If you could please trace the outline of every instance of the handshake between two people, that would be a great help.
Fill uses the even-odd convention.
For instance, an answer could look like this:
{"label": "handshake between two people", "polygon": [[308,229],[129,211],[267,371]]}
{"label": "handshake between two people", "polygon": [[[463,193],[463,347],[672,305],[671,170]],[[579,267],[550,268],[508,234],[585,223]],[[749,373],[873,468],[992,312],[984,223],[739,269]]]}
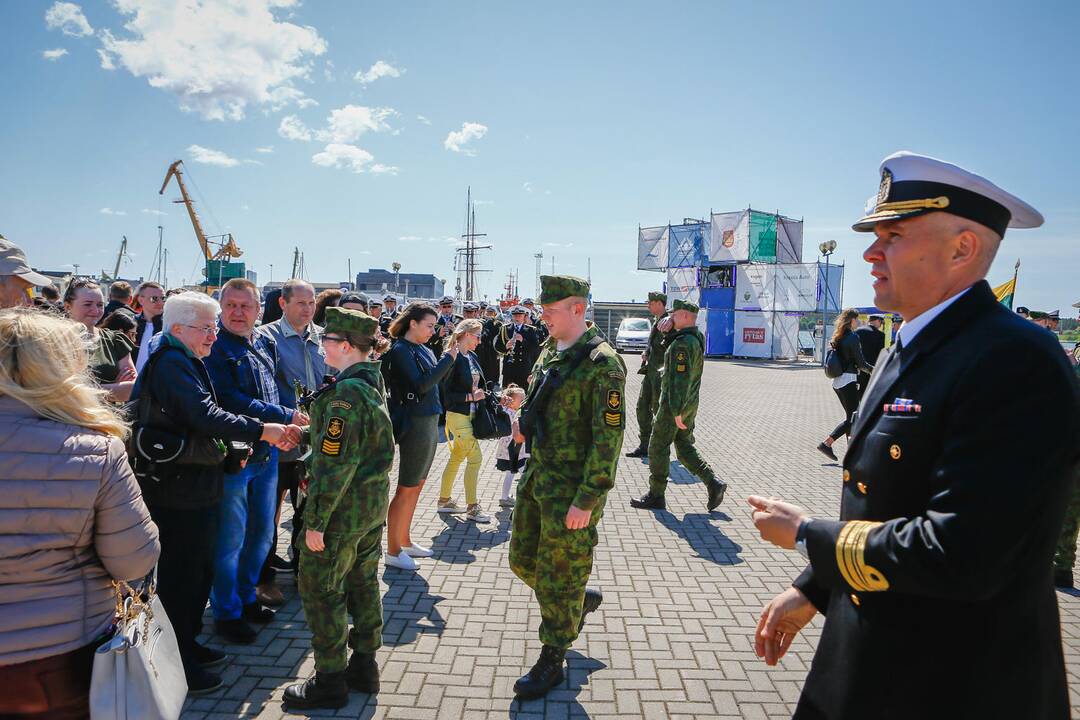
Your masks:
{"label": "handshake between two people", "polygon": [[309,416],[298,408],[293,413],[290,424],[270,423],[264,424],[263,432],[259,439],[267,442],[283,451],[291,451],[301,444],[303,435],[303,426],[308,425],[310,421]]}

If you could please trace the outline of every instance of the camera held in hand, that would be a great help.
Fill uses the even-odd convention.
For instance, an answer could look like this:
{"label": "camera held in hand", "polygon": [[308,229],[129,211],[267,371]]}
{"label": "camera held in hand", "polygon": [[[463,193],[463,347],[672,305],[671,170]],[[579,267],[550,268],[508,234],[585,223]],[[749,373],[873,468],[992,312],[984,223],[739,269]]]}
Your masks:
{"label": "camera held in hand", "polygon": [[229,441],[227,444],[227,454],[224,462],[223,469],[226,474],[234,474],[239,472],[243,468],[252,452],[253,445],[249,442],[233,441]]}

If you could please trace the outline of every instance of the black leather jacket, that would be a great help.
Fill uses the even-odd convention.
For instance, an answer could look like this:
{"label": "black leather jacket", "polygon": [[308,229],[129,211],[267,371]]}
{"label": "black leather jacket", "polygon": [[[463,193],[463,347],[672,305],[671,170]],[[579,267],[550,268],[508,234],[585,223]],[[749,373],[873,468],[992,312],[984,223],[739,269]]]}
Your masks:
{"label": "black leather jacket", "polygon": [[858,336],[853,332],[849,332],[840,340],[836,349],[842,361],[845,374],[862,372],[867,373],[872,373],[873,367],[865,358]]}
{"label": "black leather jacket", "polygon": [[479,388],[485,390],[486,380],[478,359],[474,353],[466,353],[461,351],[443,382],[442,389],[447,411],[468,415],[471,409],[471,403],[467,398],[473,391],[473,362],[480,373]]}

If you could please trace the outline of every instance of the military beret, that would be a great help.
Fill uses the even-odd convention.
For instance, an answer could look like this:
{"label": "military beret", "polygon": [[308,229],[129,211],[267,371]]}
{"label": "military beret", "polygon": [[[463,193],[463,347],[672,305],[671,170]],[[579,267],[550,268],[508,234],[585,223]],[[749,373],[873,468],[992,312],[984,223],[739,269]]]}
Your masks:
{"label": "military beret", "polygon": [[337,307],[328,307],[326,311],[324,329],[324,333],[341,333],[365,336],[373,336],[379,325],[377,320],[359,310]]}
{"label": "military beret", "polygon": [[676,299],[673,303],[673,311],[683,310],[695,314],[699,312],[699,306],[694,303],[680,299]]}
{"label": "military beret", "polygon": [[547,304],[554,303],[569,297],[588,297],[590,290],[590,285],[587,281],[578,277],[567,275],[540,275],[541,287],[540,304]]}
{"label": "military beret", "polygon": [[353,303],[362,304],[366,306],[369,304],[369,299],[366,294],[359,292],[346,292],[341,297],[338,304],[343,305],[347,303]]}
{"label": "military beret", "polygon": [[657,301],[666,303],[668,298],[666,294],[661,292],[656,291],[652,291],[648,293],[648,301],[651,302]]}
{"label": "military beret", "polygon": [[440,305],[454,304],[454,298],[450,296],[443,296],[439,302]]}
{"label": "military beret", "polygon": [[1041,311],[1029,311],[1029,317],[1033,320],[1048,319],[1049,316],[1048,313]]}

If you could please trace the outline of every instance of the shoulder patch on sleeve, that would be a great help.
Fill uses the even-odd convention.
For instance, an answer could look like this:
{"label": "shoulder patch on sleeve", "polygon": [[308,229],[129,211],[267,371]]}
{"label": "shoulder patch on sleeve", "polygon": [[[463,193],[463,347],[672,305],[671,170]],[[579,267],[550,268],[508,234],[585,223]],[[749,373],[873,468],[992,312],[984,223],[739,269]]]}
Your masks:
{"label": "shoulder patch on sleeve", "polygon": [[342,448],[342,440],[346,427],[346,423],[343,417],[338,416],[334,416],[329,419],[320,447],[320,452],[325,456],[335,457],[340,455]]}
{"label": "shoulder patch on sleeve", "polygon": [[349,402],[344,400],[338,400],[336,399],[331,401],[329,407],[333,409],[334,408],[338,408],[347,410],[352,409],[353,405]]}

